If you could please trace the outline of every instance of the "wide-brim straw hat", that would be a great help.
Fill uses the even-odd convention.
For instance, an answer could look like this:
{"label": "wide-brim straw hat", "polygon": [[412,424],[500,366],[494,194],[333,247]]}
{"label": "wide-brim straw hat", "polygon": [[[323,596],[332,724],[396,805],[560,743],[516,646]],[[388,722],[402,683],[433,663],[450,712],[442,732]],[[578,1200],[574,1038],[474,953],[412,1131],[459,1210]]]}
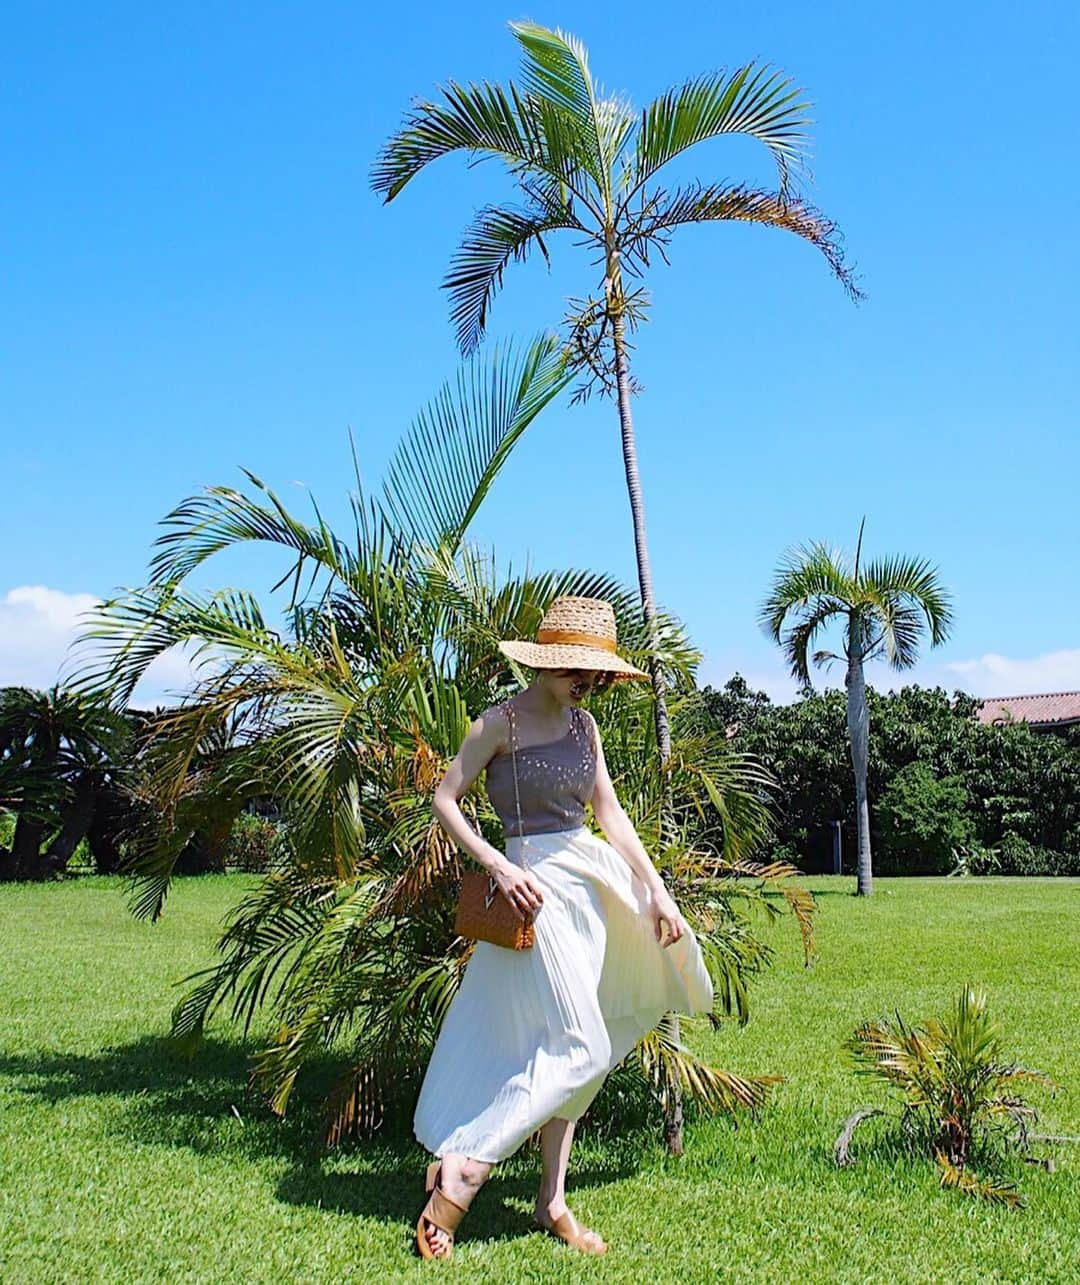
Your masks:
{"label": "wide-brim straw hat", "polygon": [[589,597],[563,596],[553,601],[541,620],[535,640],[501,640],[498,645],[501,652],[510,658],[532,669],[577,669],[610,672],[618,679],[647,679],[650,675],[636,668],[617,654],[617,634],[614,610],[608,601]]}

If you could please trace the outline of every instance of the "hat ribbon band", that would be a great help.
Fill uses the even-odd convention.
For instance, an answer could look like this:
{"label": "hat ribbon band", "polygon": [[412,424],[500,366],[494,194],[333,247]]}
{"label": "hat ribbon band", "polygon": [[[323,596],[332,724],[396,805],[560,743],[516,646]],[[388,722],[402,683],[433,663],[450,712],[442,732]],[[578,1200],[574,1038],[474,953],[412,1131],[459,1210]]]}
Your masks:
{"label": "hat ribbon band", "polygon": [[540,629],[537,634],[537,643],[544,644],[584,645],[604,650],[616,654],[616,642],[610,638],[594,635],[589,633],[555,629]]}

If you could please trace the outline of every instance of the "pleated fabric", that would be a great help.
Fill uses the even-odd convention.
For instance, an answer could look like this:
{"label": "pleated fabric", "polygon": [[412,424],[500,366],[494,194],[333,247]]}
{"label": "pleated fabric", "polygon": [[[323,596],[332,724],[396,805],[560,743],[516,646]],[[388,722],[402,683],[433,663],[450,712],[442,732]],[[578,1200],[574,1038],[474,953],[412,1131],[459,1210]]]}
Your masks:
{"label": "pleated fabric", "polygon": [[651,912],[651,894],[617,850],[583,826],[569,831],[507,838],[506,855],[516,865],[524,862],[542,889],[543,905],[535,920],[535,944],[531,950],[515,951],[478,941],[437,1040],[415,1110],[414,1133],[432,1154],[460,1153],[482,1161],[497,1162],[511,1155],[533,1132],[553,1117],[577,1120],[589,1106],[609,1073],[666,1012],[701,1013],[713,1008],[713,988],[696,938],[689,932],[666,949],[656,941]]}

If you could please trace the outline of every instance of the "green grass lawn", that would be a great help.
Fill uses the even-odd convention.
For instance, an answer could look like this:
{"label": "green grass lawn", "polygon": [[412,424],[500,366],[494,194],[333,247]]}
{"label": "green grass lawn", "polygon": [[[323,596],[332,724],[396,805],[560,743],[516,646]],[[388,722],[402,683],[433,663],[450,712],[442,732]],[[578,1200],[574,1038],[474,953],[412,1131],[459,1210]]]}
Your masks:
{"label": "green grass lawn", "polygon": [[424,1265],[411,1257],[411,1228],[421,1200],[421,1151],[402,1135],[327,1153],[318,1145],[317,1122],[302,1096],[284,1123],[271,1119],[246,1086],[245,1048],[222,1027],[190,1061],[177,1056],[165,1039],[177,979],[210,961],[218,922],[248,880],[232,876],[178,882],[157,927],[130,919],[117,880],[88,879],[32,888],[0,886],[0,1280],[20,1281],[390,1281],[440,1277],[494,1282],[615,1280],[660,1281],[1075,1281],[1080,1278],[1080,1147],[1056,1148],[1057,1172],[1014,1166],[1029,1206],[1016,1213],[938,1189],[932,1165],[889,1154],[872,1122],[856,1147],[857,1167],[840,1173],[831,1166],[831,1146],[845,1114],[874,1095],[841,1064],[840,1044],[858,1019],[897,1008],[913,1019],[947,1008],[966,979],[985,986],[1019,1060],[1049,1072],[1066,1090],[1046,1103],[1041,1128],[1079,1135],[1080,880],[880,880],[872,902],[853,900],[849,879],[818,879],[820,962],[804,971],[790,922],[766,930],[778,948],[776,965],[755,987],[750,1025],[695,1037],[719,1063],[734,1071],[777,1071],[787,1078],[758,1120],[694,1120],[687,1129],[687,1155],[673,1160],[641,1129],[616,1138],[586,1133],[571,1159],[571,1202],[613,1245],[605,1260],[587,1260],[527,1229],[538,1160],[527,1150],[496,1170],[463,1227],[454,1265]]}

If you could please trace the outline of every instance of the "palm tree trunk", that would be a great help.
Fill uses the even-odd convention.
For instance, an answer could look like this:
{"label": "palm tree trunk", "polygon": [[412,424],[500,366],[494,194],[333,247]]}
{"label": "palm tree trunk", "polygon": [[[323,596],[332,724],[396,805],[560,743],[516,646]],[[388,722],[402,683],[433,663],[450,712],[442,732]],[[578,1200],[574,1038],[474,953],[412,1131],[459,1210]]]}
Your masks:
{"label": "palm tree trunk", "polygon": [[[654,714],[661,774],[660,836],[664,844],[674,840],[675,830],[669,769],[671,750],[670,723],[666,699],[666,682],[657,654],[659,641],[655,603],[645,527],[644,508],[631,408],[630,376],[622,316],[616,310],[612,317],[617,393],[625,474],[632,515],[639,585],[650,653],[649,665],[654,693]],[[667,1086],[664,1126],[665,1142],[671,1155],[683,1155],[683,1106],[681,1085],[672,1080]],[[680,1038],[679,1018],[675,1016],[671,1027],[676,1041]]]}
{"label": "palm tree trunk", "polygon": [[44,870],[40,858],[40,846],[46,831],[46,823],[24,809],[18,814],[13,837],[11,853],[10,878],[17,880],[38,880],[44,877]]}
{"label": "palm tree trunk", "polygon": [[[622,319],[617,315],[613,320],[613,338],[615,354],[617,393],[625,474],[632,515],[639,584],[648,642],[652,654],[649,663],[655,697],[655,724],[661,763],[664,769],[664,792],[668,794],[666,766],[671,754],[670,724],[666,700],[666,681],[656,654],[659,642],[656,610],[645,527],[645,517],[630,400],[630,374]],[[671,822],[662,806],[661,823]]]}
{"label": "palm tree trunk", "polygon": [[872,865],[867,788],[868,760],[869,718],[863,663],[862,621],[854,615],[849,625],[847,685],[847,717],[855,786],[857,838],[857,895],[869,897],[872,893]]}
{"label": "palm tree trunk", "polygon": [[84,773],[77,782],[73,799],[64,811],[60,829],[44,854],[43,863],[51,874],[65,869],[80,841],[85,835],[92,821],[96,798],[95,782],[89,773]]}

